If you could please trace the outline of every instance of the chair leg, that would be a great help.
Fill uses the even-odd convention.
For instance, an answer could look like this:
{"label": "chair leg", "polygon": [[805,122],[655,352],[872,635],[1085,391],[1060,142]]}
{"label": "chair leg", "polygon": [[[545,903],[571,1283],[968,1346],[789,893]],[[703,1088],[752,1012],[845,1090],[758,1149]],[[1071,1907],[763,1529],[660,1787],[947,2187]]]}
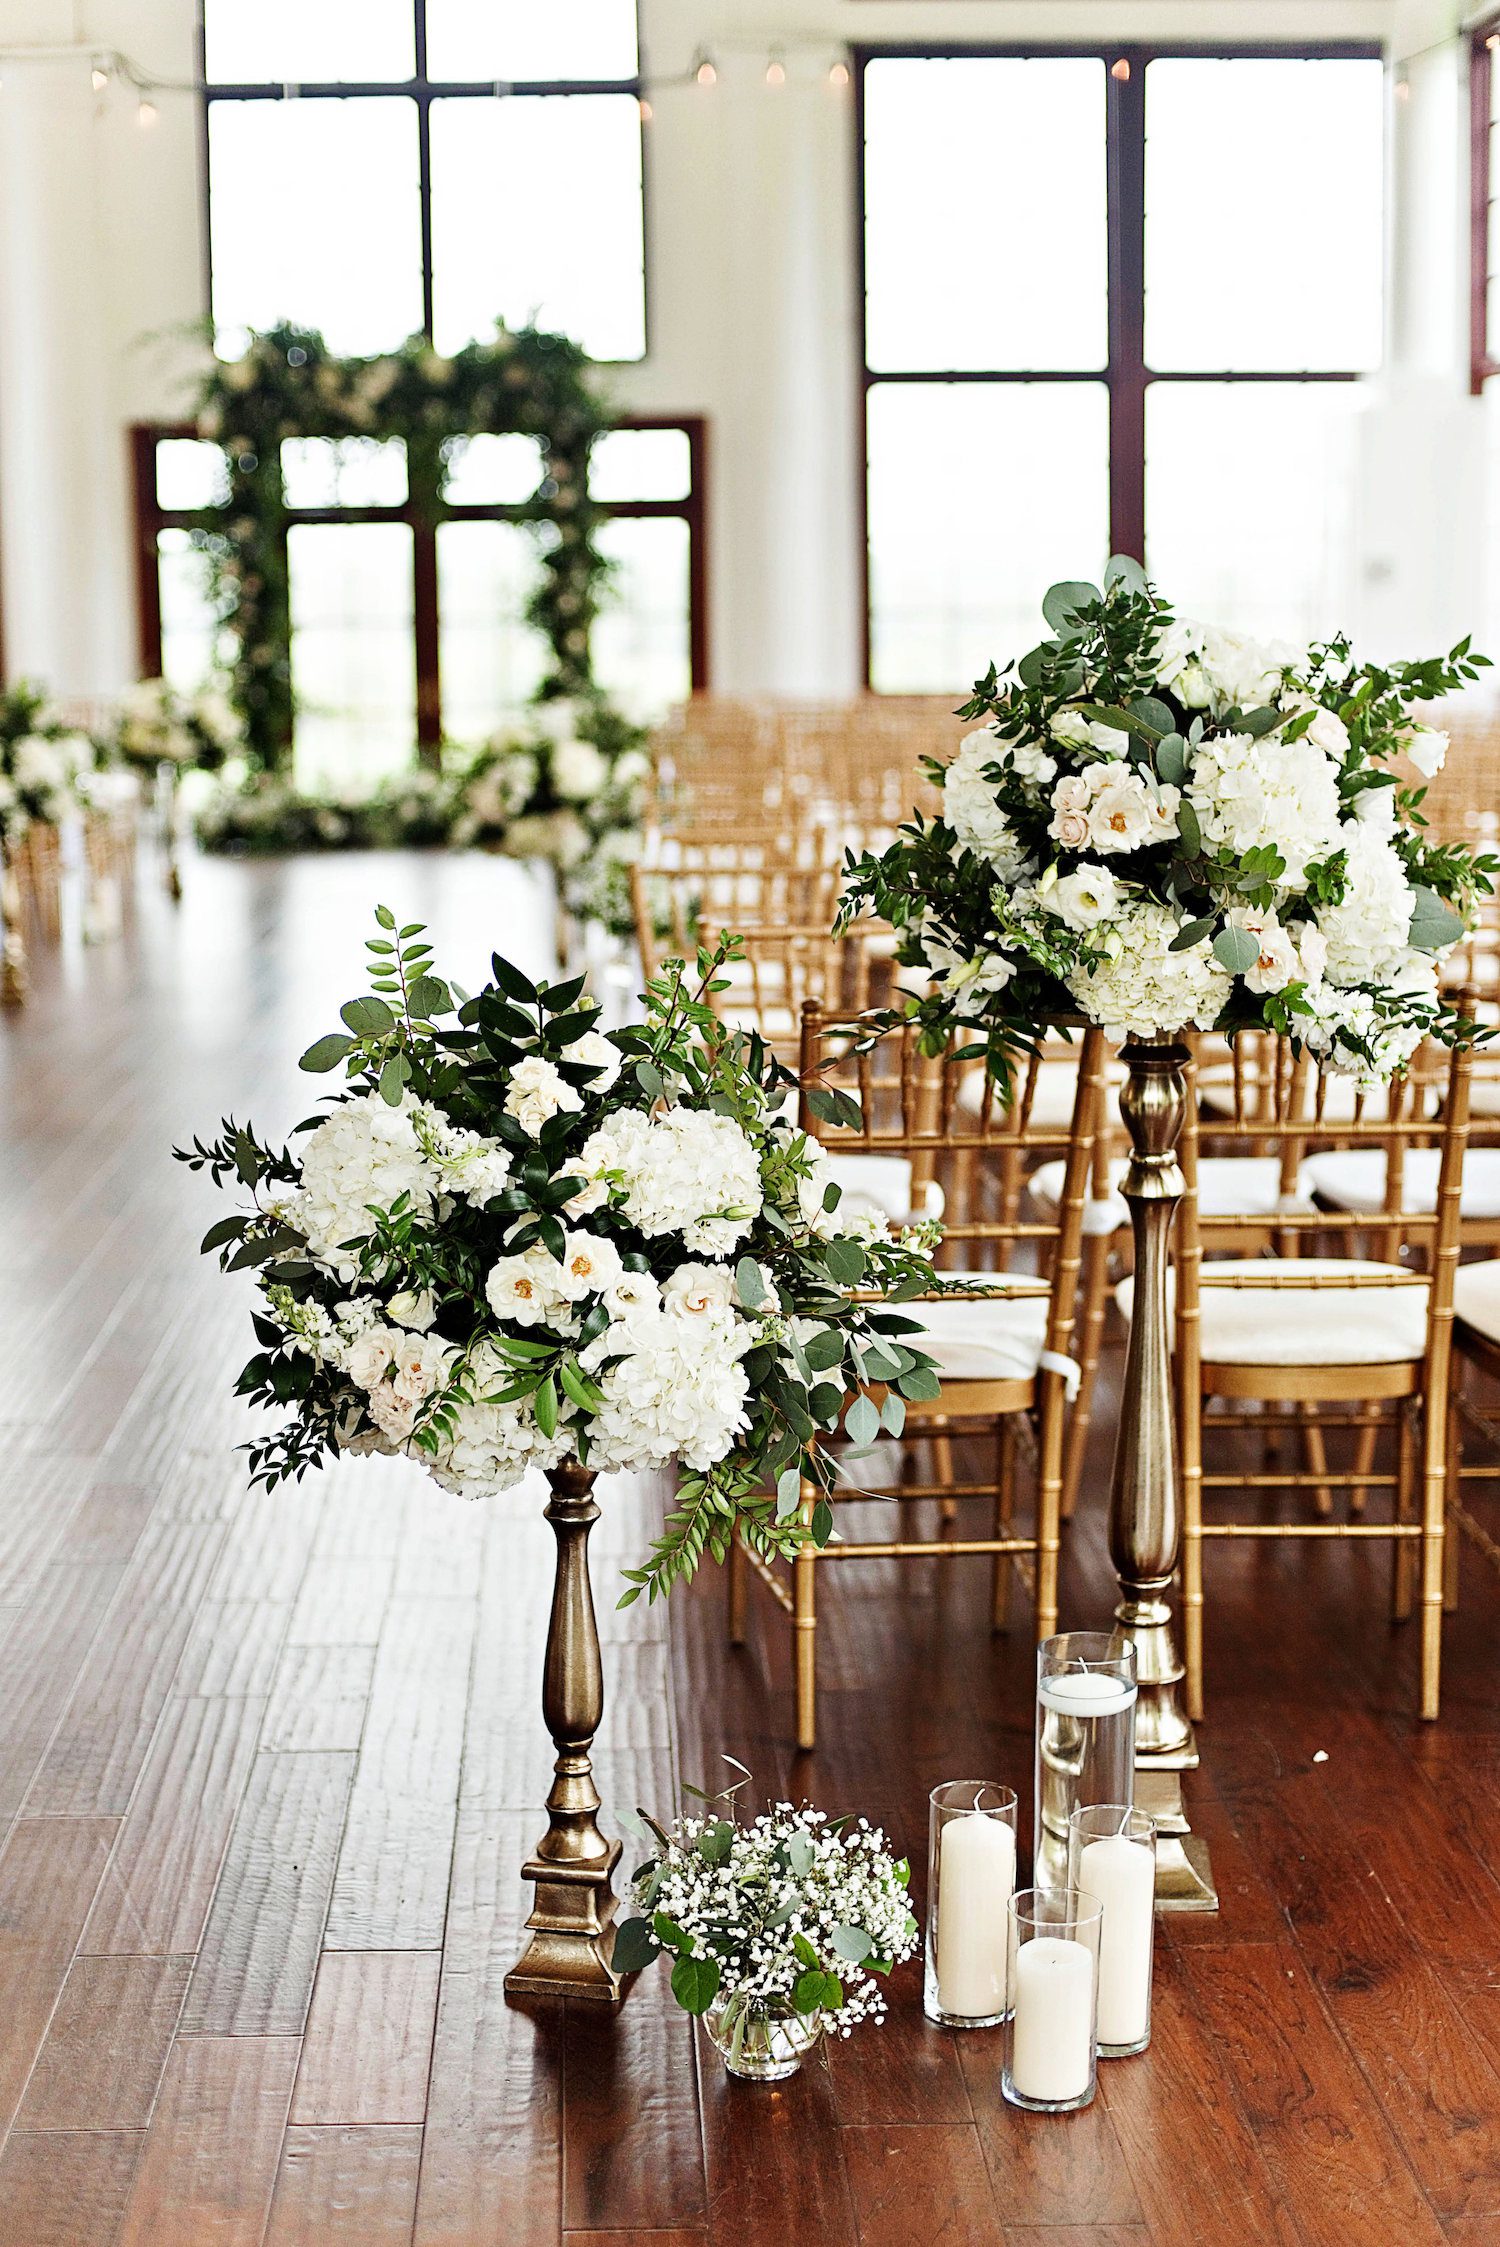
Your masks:
{"label": "chair leg", "polygon": [[1084,1304],[1080,1322],[1078,1356],[1080,1371],[1079,1387],[1068,1415],[1065,1443],[1061,1519],[1070,1522],[1076,1508],[1090,1426],[1092,1398],[1101,1351],[1103,1331],[1108,1307],[1108,1262],[1111,1243],[1107,1235],[1090,1235],[1085,1246]]}
{"label": "chair leg", "polygon": [[812,1750],[816,1745],[816,1561],[810,1553],[802,1552],[793,1562],[793,1645],[795,1680],[796,1734],[798,1750]]}
{"label": "chair leg", "polygon": [[1035,1627],[1038,1642],[1055,1634],[1058,1627],[1058,1584],[1062,1482],[1055,1463],[1049,1472],[1045,1443],[1038,1480],[1035,1612]]}
{"label": "chair leg", "polygon": [[727,1559],[726,1576],[727,1633],[729,1645],[744,1645],[746,1616],[746,1560],[738,1533],[731,1535]]}
{"label": "chair leg", "polygon": [[[1303,1423],[1299,1433],[1305,1471],[1322,1475],[1327,1474],[1327,1455],[1323,1429],[1317,1420],[1315,1402],[1303,1399],[1299,1404],[1299,1416]],[[1320,1518],[1330,1518],[1334,1509],[1331,1486],[1321,1482],[1314,1490],[1315,1511]]]}
{"label": "chair leg", "polygon": [[1204,1714],[1204,1617],[1202,1507],[1203,1440],[1203,1399],[1183,1396],[1180,1419],[1182,1534],[1180,1557],[1186,1706],[1190,1721],[1200,1722]]}
{"label": "chair leg", "polygon": [[1421,1660],[1421,1718],[1430,1722],[1438,1719],[1440,1702],[1444,1576],[1446,1476],[1441,1458],[1432,1459],[1430,1444],[1425,1447],[1422,1500],[1423,1516],[1421,1600],[1422,1639]]}
{"label": "chair leg", "polygon": [[[1398,1524],[1409,1524],[1415,1519],[1415,1437],[1410,1406],[1403,1402],[1397,1409],[1397,1485],[1395,1497],[1395,1518]],[[1399,1537],[1395,1542],[1392,1576],[1392,1619],[1399,1622],[1409,1621],[1413,1608],[1416,1573],[1416,1557],[1413,1540]]]}
{"label": "chair leg", "polygon": [[944,1494],[939,1501],[939,1518],[944,1524],[956,1520],[958,1509],[956,1497],[952,1494],[955,1478],[953,1451],[953,1439],[944,1426],[938,1426],[932,1434],[934,1482],[944,1486]]}
{"label": "chair leg", "polygon": [[1355,1479],[1349,1495],[1349,1512],[1352,1518],[1362,1517],[1365,1512],[1368,1494],[1366,1487],[1359,1478],[1372,1473],[1380,1429],[1380,1410],[1376,1404],[1363,1407],[1364,1422],[1357,1435],[1353,1474]]}
{"label": "chair leg", "polygon": [[[994,1510],[994,1535],[998,1540],[1010,1536],[1014,1515],[1014,1490],[1016,1455],[1016,1423],[1013,1415],[1006,1415],[999,1421],[996,1433],[996,1488]],[[1002,1633],[1008,1629],[1012,1572],[1010,1555],[996,1553],[992,1560],[992,1633]]]}
{"label": "chair leg", "polygon": [[1456,1612],[1459,1604],[1460,1537],[1457,1527],[1457,1508],[1461,1500],[1463,1434],[1461,1417],[1458,1408],[1458,1384],[1461,1379],[1461,1368],[1456,1365],[1453,1377],[1454,1387],[1448,1410],[1445,1453],[1446,1463],[1445,1499],[1444,1607],[1446,1613]]}

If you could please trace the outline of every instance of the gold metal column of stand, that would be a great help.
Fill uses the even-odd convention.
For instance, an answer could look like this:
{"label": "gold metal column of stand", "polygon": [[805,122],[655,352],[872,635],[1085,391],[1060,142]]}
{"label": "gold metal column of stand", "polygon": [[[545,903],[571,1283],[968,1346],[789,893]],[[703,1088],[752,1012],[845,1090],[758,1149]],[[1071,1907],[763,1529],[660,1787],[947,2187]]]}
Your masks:
{"label": "gold metal column of stand", "polygon": [[19,878],[9,850],[0,843],[0,1006],[18,1006],[26,1001],[29,989],[29,976],[22,922],[22,902]]}
{"label": "gold metal column of stand", "polygon": [[611,1876],[622,1850],[619,1841],[607,1841],[596,1824],[601,1802],[593,1779],[590,1750],[603,1713],[602,1663],[588,1570],[587,1541],[599,1511],[592,1498],[594,1473],[571,1459],[548,1471],[552,1494],[545,1511],[557,1539],[557,1561],[544,1667],[542,1715],[558,1752],[547,1806],[549,1825],[522,1874],[535,1884],[535,1903],[527,1924],[531,1934],[524,1954],[505,1979],[506,1996],[557,1996],[618,2004],[624,1983],[612,1964],[616,1902]]}
{"label": "gold metal column of stand", "polygon": [[1205,1842],[1190,1833],[1183,1802],[1180,1773],[1199,1764],[1196,1742],[1179,1694],[1185,1669],[1176,1645],[1168,1598],[1179,1552],[1180,1520],[1168,1282],[1168,1243],[1185,1182],[1175,1154],[1185,1115],[1185,1047],[1177,1043],[1128,1040],[1122,1051],[1128,1073],[1119,1100],[1132,1151],[1122,1189],[1131,1212],[1135,1263],[1133,1299],[1111,1489],[1109,1550],[1122,1589],[1115,1622],[1135,1643],[1137,1655],[1136,1803],[1158,1822],[1157,1909],[1215,1911],[1219,1906]]}

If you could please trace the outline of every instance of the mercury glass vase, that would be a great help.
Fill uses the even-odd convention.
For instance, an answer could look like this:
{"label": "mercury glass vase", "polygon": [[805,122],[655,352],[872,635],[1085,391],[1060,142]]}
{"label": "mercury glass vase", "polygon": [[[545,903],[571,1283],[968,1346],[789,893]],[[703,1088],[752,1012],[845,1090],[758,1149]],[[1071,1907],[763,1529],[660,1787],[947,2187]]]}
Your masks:
{"label": "mercury glass vase", "polygon": [[822,2033],[821,2014],[779,2013],[751,2008],[733,1996],[706,2011],[703,2023],[729,2074],[745,2081],[764,2083],[783,2081],[796,2073]]}

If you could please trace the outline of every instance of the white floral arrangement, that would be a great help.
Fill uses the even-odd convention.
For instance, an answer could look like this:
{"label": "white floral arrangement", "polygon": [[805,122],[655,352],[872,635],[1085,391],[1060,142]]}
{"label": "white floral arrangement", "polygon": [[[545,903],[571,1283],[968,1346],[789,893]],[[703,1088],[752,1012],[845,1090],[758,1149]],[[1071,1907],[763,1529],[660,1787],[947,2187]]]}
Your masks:
{"label": "white floral arrangement", "polygon": [[1403,785],[1399,759],[1428,779],[1442,766],[1448,740],[1411,711],[1470,682],[1486,663],[1464,640],[1447,657],[1383,667],[1355,662],[1343,637],[1303,650],[1180,619],[1133,561],[1116,558],[1101,589],[1076,581],[1051,587],[1042,606],[1053,636],[998,675],[993,666],[959,715],[985,721],[932,776],[944,792],[941,818],[914,820],[887,851],[853,866],[843,914],[872,909],[897,924],[901,959],[927,983],[910,1006],[939,1036],[959,1020],[986,1032],[992,1067],[1044,1022],[1081,1014],[1117,1035],[1168,1036],[1186,1027],[1264,1027],[1289,1035],[1324,1067],[1369,1077],[1400,1066],[1429,1032],[1454,1026],[1440,1005],[1438,968],[1493,885],[1500,861],[1432,840],[1421,818],[1422,788]]}
{"label": "white floral arrangement", "polygon": [[151,773],[164,764],[178,772],[195,769],[217,771],[236,750],[239,729],[227,698],[212,687],[188,694],[159,677],[136,682],[120,699],[107,743],[108,752],[128,765]]}
{"label": "white floral arrangement", "polygon": [[826,1493],[845,1467],[826,1442],[856,1398],[864,1401],[854,1430],[901,1432],[906,1399],[938,1396],[931,1360],[913,1344],[918,1322],[891,1307],[930,1282],[930,1240],[891,1239],[882,1220],[844,1215],[828,1156],[787,1117],[792,1079],[755,1036],[726,1031],[711,1009],[733,944],[668,965],[647,991],[642,1023],[604,1036],[581,977],[539,986],[497,954],[492,985],[466,999],[435,974],[421,930],[378,908],[369,992],[342,1007],[343,1030],[319,1039],[302,1058],[308,1071],[346,1070],[349,1083],[291,1153],[226,1120],[219,1140],[180,1151],[180,1159],[249,1190],[252,1206],[213,1225],[202,1244],[230,1271],[254,1267],[262,1296],[254,1327],[261,1349],[241,1374],[241,1393],[290,1417],[249,1447],[253,1477],[270,1485],[340,1452],[410,1455],[447,1491],[481,1497],[571,1457],[597,1470],[679,1465],[678,1508],[625,1598],[664,1591],[708,1550],[722,1559],[737,1520],[756,1551],[784,1557],[833,1533]]}
{"label": "white floral arrangement", "polygon": [[520,728],[495,735],[462,771],[451,839],[455,845],[494,849],[515,858],[541,860],[554,868],[563,900],[574,913],[627,933],[631,925],[626,868],[640,856],[642,818],[649,767],[639,732],[603,702],[556,699],[536,705]]}
{"label": "white floral arrangement", "polygon": [[845,2038],[861,2021],[881,2019],[887,2009],[881,1979],[916,1950],[917,1929],[908,1894],[909,1864],[892,1856],[882,1831],[863,1818],[830,1820],[822,1811],[781,1801],[746,1825],[735,1820],[730,1789],[731,1816],[687,1815],[664,1827],[643,1817],[642,1831],[656,1846],[631,1880],[638,1915],[617,1925],[613,1958],[617,1970],[633,1973],[665,1953],[674,1959],[670,1985],[678,2005],[693,2015],[709,2013],[731,2060],[755,2026],[799,2016]]}
{"label": "white floral arrangement", "polygon": [[56,826],[80,810],[96,760],[93,742],[49,706],[41,690],[25,681],[0,692],[0,840],[17,840],[32,822]]}

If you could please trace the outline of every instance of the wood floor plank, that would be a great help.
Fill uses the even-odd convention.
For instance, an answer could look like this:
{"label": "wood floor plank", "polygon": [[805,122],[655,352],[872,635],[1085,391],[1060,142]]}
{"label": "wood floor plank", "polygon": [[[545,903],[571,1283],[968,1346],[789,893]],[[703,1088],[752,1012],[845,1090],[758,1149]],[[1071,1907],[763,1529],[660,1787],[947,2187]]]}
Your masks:
{"label": "wood floor plank", "polygon": [[603,2007],[569,2003],[564,2024],[563,2229],[668,2228],[701,2223],[707,2210],[691,2019],[675,2010],[628,2003],[616,2014]]}
{"label": "wood floor plank", "polygon": [[[700,2079],[708,2189],[708,2234],[711,2239],[756,2238],[819,2241],[823,2247],[858,2247],[858,2228],[831,2083],[823,2053],[815,2051],[799,2073],[767,2097],[761,2087],[733,2082],[716,2059],[705,2056]],[[817,2160],[807,2158],[813,2144],[820,2150]]]}
{"label": "wood floor plank", "polygon": [[121,2131],[142,2128],[148,2123],[176,2028],[193,1963],[189,1958],[79,1956],[72,1964],[17,2116],[16,2128],[25,2131]]}
{"label": "wood floor plank", "polygon": [[352,1645],[376,1646],[394,1578],[395,1557],[354,1553],[315,1554],[308,1564],[287,1633],[287,1646]]}
{"label": "wood floor plank", "polygon": [[442,1943],[465,1722],[474,1599],[392,1600],[374,1669],[364,1733],[329,1915],[327,1948],[418,1950]]}
{"label": "wood floor plank", "polygon": [[989,2175],[974,2125],[970,2124],[910,2124],[898,2127],[859,2126],[843,2130],[841,2140],[856,2212],[861,2247],[910,2247],[918,2209],[922,2238],[943,2242],[945,2247],[992,2247],[997,2235],[997,2213]]}
{"label": "wood floor plank", "polygon": [[287,2130],[264,2247],[408,2247],[416,2202],[422,2135],[417,2127],[292,2127]]}
{"label": "wood floor plank", "polygon": [[0,2154],[0,2247],[115,2247],[144,2140],[143,2131],[12,2132]]}
{"label": "wood floor plank", "polygon": [[292,2110],[292,2121],[301,2124],[418,2124],[424,2119],[442,1958],[435,1950],[423,1952],[326,1952],[320,1960]]}
{"label": "wood floor plank", "polygon": [[0,2131],[10,2126],[58,1999],[118,1830],[115,1822],[106,1820],[22,1820],[14,1826],[0,1856]]}
{"label": "wood floor plank", "polygon": [[978,2132],[1001,2214],[1008,2221],[1045,2225],[1071,2222],[1128,2223],[1141,2220],[1143,2212],[1113,2121],[1102,2099],[1083,2110],[1060,2117],[1021,2112],[1005,2101],[1001,2088],[1001,2030],[964,2032],[956,2041]]}
{"label": "wood floor plank", "polygon": [[0,1631],[0,1708],[5,1712],[0,1731],[0,1832],[17,1814],[43,1760],[125,1571],[119,1562],[79,1564],[53,1563],[43,1574],[35,1594],[25,1606],[8,1611]]}
{"label": "wood floor plank", "polygon": [[148,1952],[160,1956],[196,1952],[211,1902],[223,1856],[253,1764],[264,1701],[186,1699],[171,1701],[150,1750],[113,1859],[105,1875],[81,1947],[88,1952]]}
{"label": "wood floor plank", "polygon": [[360,1746],[376,1650],[372,1644],[285,1645],[272,1684],[262,1739],[265,1749],[274,1752],[357,1751]]}
{"label": "wood floor plank", "polygon": [[1246,2116],[1270,2173],[1311,2247],[1389,2247],[1398,2237],[1406,2247],[1435,2247],[1443,2232],[1348,2050],[1323,2013],[1309,1973],[1293,1944],[1201,1947],[1183,1955],[1184,1979],[1208,2030],[1225,2052]]}
{"label": "wood floor plank", "polygon": [[121,2229],[121,2247],[260,2247],[275,2184],[298,2052],[296,2039],[182,2037],[174,2045]]}
{"label": "wood floor plank", "polygon": [[862,2035],[830,2041],[827,2055],[841,2124],[972,2124],[972,2112],[958,2052],[959,2038],[928,2023],[922,2010],[922,1963],[920,1958],[894,1970],[886,1987],[890,2010],[885,2020]]}
{"label": "wood floor plank", "polygon": [[187,2035],[301,2036],[310,2002],[354,1766],[350,1753],[258,1754],[228,1846],[184,2010],[183,2029]]}

